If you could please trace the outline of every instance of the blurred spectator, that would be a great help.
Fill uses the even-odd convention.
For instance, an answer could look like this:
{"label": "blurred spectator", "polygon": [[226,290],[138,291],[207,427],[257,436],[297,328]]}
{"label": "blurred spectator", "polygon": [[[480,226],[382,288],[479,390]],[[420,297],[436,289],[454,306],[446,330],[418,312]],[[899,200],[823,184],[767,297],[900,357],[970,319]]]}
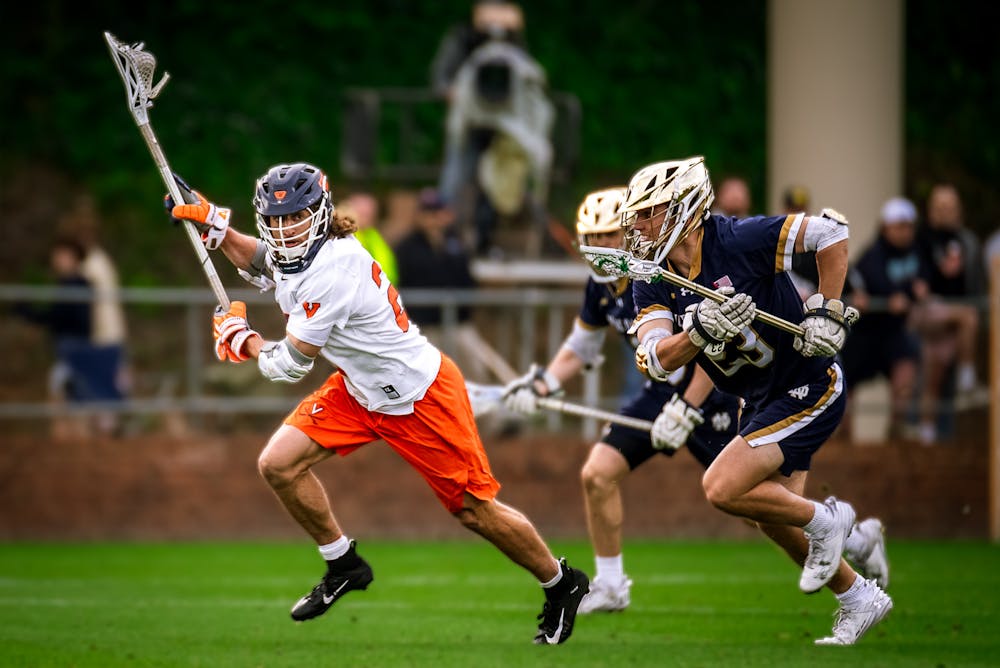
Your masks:
{"label": "blurred spectator", "polygon": [[378,227],[379,215],[379,203],[375,196],[366,192],[355,192],[342,199],[336,207],[338,214],[342,217],[353,219],[357,224],[357,230],[355,236],[378,263],[392,284],[398,284],[398,272],[395,254],[389,243],[385,240]]}
{"label": "blurred spectator", "polygon": [[[57,300],[44,305],[18,303],[14,305],[14,312],[29,321],[46,329],[54,349],[55,361],[49,375],[48,389],[51,401],[57,405],[92,400],[93,365],[87,363],[92,346],[90,341],[92,328],[90,300]],[[57,287],[81,290],[90,287],[82,272],[85,250],[79,242],[70,238],[60,238],[53,245],[50,252],[50,267]],[[85,426],[63,415],[56,415],[52,424],[53,436],[60,440],[86,437]]]}
{"label": "blurred spectator", "polygon": [[538,233],[533,236],[537,242],[547,222],[545,215],[553,150],[550,136],[556,109],[548,97],[545,71],[525,50],[523,11],[518,3],[490,0],[481,0],[473,4],[471,22],[447,32],[432,63],[432,86],[449,101],[444,162],[439,185],[440,194],[456,215],[460,226],[477,255],[495,251],[495,233],[501,217],[527,216]]}
{"label": "blurred spectator", "polygon": [[[881,375],[888,379],[891,386],[892,405],[889,437],[897,438],[906,432],[905,419],[914,397],[920,356],[920,342],[908,323],[913,306],[928,297],[927,271],[916,243],[917,210],[913,203],[901,196],[889,200],[882,206],[878,236],[859,258],[849,274],[853,304],[863,315],[853,329],[842,352],[848,390],[853,391],[858,384]],[[872,308],[873,299],[884,303]]]}
{"label": "blurred spectator", "polygon": [[752,205],[750,188],[746,179],[738,176],[730,176],[723,179],[716,189],[716,197],[714,211],[723,215],[741,218],[749,217]]}
{"label": "blurred spectator", "polygon": [[[817,291],[819,280],[815,259],[815,252],[807,252],[793,255],[792,268],[789,274],[800,296],[804,300]],[[787,187],[783,193],[782,198],[783,213],[790,215],[796,215],[800,213],[810,215],[810,191],[804,185],[794,184]]]}
{"label": "blurred spectator", "polygon": [[958,191],[952,184],[934,185],[928,197],[926,226],[922,229],[919,237],[922,255],[929,269],[928,283],[932,297],[919,311],[918,328],[922,341],[923,396],[921,402],[921,440],[929,444],[950,430],[951,411],[942,409],[944,398],[950,398],[951,389],[962,395],[974,391],[978,386],[975,364],[975,346],[979,325],[979,313],[976,305],[957,301],[981,296],[985,287],[980,244],[974,234],[964,226],[962,204]]}
{"label": "blurred spectator", "polygon": [[[92,387],[92,399],[98,401],[118,401],[123,400],[131,383],[126,351],[126,321],[121,297],[119,276],[113,260],[99,242],[100,221],[94,199],[88,194],[79,195],[59,225],[63,233],[79,239],[86,251],[81,270],[94,292],[92,307],[92,363],[100,367],[98,374],[111,382],[103,381]],[[118,414],[105,412],[98,415],[97,427],[102,434],[114,434],[121,428]]]}
{"label": "blurred spectator", "polygon": [[443,326],[443,310],[436,305],[414,306],[406,303],[407,291],[417,288],[474,288],[476,284],[470,271],[470,258],[454,228],[455,216],[436,189],[426,188],[419,193],[419,206],[414,229],[396,248],[396,253],[399,271],[399,288],[408,315],[420,328],[421,332],[433,343],[453,356],[461,370],[471,379],[485,380],[485,370],[477,350],[481,350],[483,344],[471,323],[471,306],[459,306],[457,310],[457,329],[447,331]]}
{"label": "blurred spectator", "polygon": [[391,248],[395,248],[413,229],[419,206],[419,198],[416,191],[409,189],[392,189],[386,197],[386,212],[381,224],[381,234]]}

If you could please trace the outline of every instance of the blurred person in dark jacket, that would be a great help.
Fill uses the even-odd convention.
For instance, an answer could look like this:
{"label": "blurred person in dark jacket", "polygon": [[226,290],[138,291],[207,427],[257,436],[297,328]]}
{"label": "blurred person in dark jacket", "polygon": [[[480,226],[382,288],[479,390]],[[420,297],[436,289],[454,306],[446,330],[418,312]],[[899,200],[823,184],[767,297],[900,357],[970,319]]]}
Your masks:
{"label": "blurred person in dark jacket", "polygon": [[[416,288],[445,289],[467,289],[477,287],[470,268],[470,256],[455,228],[455,214],[436,189],[426,188],[419,192],[418,210],[413,229],[395,248],[399,279],[399,290],[405,302],[407,292]],[[442,309],[435,305],[424,306],[407,304],[405,309],[427,338],[453,356],[465,375],[474,380],[485,381],[485,372],[480,353],[486,344],[479,336],[472,324],[472,308],[467,305],[458,306],[456,328],[446,330]]]}
{"label": "blurred person in dark jacket", "polygon": [[918,329],[922,340],[923,392],[921,403],[921,440],[929,445],[937,439],[941,427],[947,428],[951,411],[942,410],[942,398],[949,396],[953,387],[958,394],[971,394],[978,386],[975,364],[975,349],[979,326],[979,313],[976,304],[960,301],[981,297],[984,292],[984,276],[980,243],[974,233],[964,226],[962,200],[954,185],[942,183],[933,186],[928,198],[926,224],[919,232],[918,241],[929,272],[928,280],[931,297],[919,310]]}
{"label": "blurred person in dark jacket", "polygon": [[[49,373],[48,388],[50,400],[60,406],[70,402],[94,400],[96,387],[101,384],[100,367],[94,364],[93,348],[91,344],[92,322],[90,300],[58,298],[48,303],[40,304],[15,303],[14,313],[46,330],[54,350],[55,361]],[[86,251],[81,243],[72,238],[64,237],[56,240],[50,250],[50,266],[56,287],[80,291],[89,291],[90,285],[82,271]],[[57,416],[52,423],[53,436],[59,440],[86,437],[85,425],[81,422]]]}
{"label": "blurred person in dark jacket", "polygon": [[[920,354],[920,342],[908,323],[914,306],[928,296],[928,272],[916,243],[917,210],[912,202],[902,197],[896,197],[886,201],[881,210],[879,234],[853,266],[849,274],[853,304],[863,315],[849,336],[843,352],[845,376],[850,391],[861,383],[881,375],[889,380],[892,390],[890,436],[897,437],[903,433],[906,414],[915,394]],[[872,308],[872,300],[882,301],[876,308]]]}

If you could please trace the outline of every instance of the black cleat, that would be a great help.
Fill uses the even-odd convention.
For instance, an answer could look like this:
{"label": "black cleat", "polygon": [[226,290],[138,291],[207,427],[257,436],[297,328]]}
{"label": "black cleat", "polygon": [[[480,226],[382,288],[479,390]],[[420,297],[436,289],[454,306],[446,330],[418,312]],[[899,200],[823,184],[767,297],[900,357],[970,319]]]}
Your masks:
{"label": "black cleat", "polygon": [[365,590],[373,580],[373,573],[369,564],[355,552],[355,542],[351,541],[349,551],[339,558],[329,562],[328,570],[318,585],[308,594],[300,599],[291,609],[291,618],[296,621],[303,621],[314,618],[325,613],[330,607],[346,593],[353,590]]}
{"label": "black cleat", "polygon": [[538,617],[541,621],[534,639],[534,644],[561,644],[569,638],[572,632],[578,608],[583,598],[589,592],[589,578],[582,571],[569,567],[563,558],[559,561],[563,574],[563,580],[550,590],[546,590],[546,600],[542,612]]}

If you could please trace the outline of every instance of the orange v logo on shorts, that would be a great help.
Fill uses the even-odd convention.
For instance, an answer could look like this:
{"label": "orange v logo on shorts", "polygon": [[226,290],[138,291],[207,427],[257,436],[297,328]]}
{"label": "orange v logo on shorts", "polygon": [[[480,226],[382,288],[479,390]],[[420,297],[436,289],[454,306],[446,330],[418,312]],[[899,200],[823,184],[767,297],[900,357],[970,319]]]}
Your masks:
{"label": "orange v logo on shorts", "polygon": [[312,317],[316,312],[321,305],[320,303],[316,302],[303,302],[302,305],[307,315],[307,319]]}

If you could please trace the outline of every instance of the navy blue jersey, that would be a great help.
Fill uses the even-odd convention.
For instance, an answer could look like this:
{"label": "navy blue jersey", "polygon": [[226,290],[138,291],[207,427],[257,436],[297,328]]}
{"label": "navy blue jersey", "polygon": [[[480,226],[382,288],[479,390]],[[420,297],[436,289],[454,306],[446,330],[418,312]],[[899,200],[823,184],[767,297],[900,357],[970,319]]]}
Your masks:
{"label": "navy blue jersey", "polygon": [[[803,216],[754,217],[741,219],[712,214],[694,234],[702,234],[700,253],[693,258],[689,278],[705,287],[714,288],[730,285],[739,293],[749,293],[759,309],[795,323],[803,319],[803,302],[786,273],[791,267],[795,241]],[[701,351],[695,358],[720,390],[743,397],[749,404],[758,406],[765,400],[819,378],[825,378],[833,359],[804,357],[793,348],[794,335],[756,320],[714,356]],[[686,308],[701,301],[701,297],[663,281],[652,283],[638,282],[634,284],[634,300],[639,313],[653,318],[662,316],[673,320],[677,331]]]}
{"label": "navy blue jersey", "polygon": [[[594,329],[610,326],[622,335],[634,349],[638,343],[634,335],[628,335],[628,330],[634,322],[636,313],[633,297],[632,281],[623,278],[609,283],[599,283],[590,277],[586,285],[584,299],[578,318],[584,327]],[[678,391],[683,392],[689,383],[692,373],[689,365],[672,373],[666,382],[673,386]]]}
{"label": "navy blue jersey", "polygon": [[579,318],[585,327],[593,329],[611,326],[635,346],[635,340],[626,333],[635,318],[635,310],[632,291],[629,279],[621,279],[607,283],[599,283],[590,276],[585,288],[584,300],[579,313]]}

